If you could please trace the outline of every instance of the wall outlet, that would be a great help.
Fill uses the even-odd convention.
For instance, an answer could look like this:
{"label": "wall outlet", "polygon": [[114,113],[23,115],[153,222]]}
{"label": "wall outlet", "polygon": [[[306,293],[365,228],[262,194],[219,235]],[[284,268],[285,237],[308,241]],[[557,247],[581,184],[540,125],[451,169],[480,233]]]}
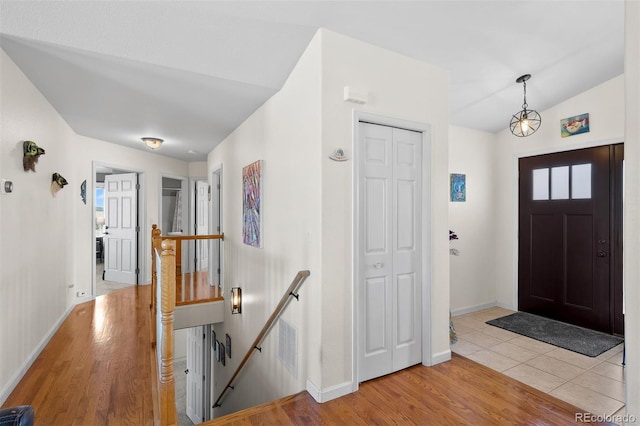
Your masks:
{"label": "wall outlet", "polygon": [[78,291],[77,293],[77,297],[85,297],[86,295],[86,291]]}

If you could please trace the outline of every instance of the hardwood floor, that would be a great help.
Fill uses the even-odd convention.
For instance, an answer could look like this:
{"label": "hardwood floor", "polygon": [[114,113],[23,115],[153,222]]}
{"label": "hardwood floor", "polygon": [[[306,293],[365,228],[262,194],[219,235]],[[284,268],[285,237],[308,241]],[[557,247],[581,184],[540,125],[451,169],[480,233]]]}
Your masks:
{"label": "hardwood floor", "polygon": [[150,286],[132,286],[100,297],[93,301],[77,305],[63,323],[3,406],[29,404],[35,408],[36,425],[138,425],[153,424],[152,385],[150,347],[150,327],[149,320]]}
{"label": "hardwood floor", "polygon": [[321,404],[316,403],[306,391],[278,401],[232,414],[207,423],[205,425],[319,425],[389,425],[393,424],[412,425],[507,425],[524,424],[547,425],[577,425],[576,414],[584,411],[458,355],[453,354],[452,361],[431,367],[417,366],[361,384],[358,392]]}
{"label": "hardwood floor", "polygon": [[[154,423],[153,394],[153,375],[156,369],[152,366],[149,314],[150,286],[132,286],[77,306],[64,322],[3,406],[29,404],[35,408],[37,425],[145,425]],[[417,366],[361,384],[359,392],[321,404],[317,403],[305,392],[218,419],[207,424],[267,425],[307,424],[344,425],[395,424],[470,424],[478,425],[517,424],[542,424],[563,425],[576,424],[575,414],[583,411],[566,403],[472,361],[454,354],[451,361],[430,368]]]}
{"label": "hardwood floor", "polygon": [[220,286],[212,286],[208,284],[208,275],[207,271],[199,271],[192,273],[183,273],[176,281],[176,306],[215,301],[224,300]]}

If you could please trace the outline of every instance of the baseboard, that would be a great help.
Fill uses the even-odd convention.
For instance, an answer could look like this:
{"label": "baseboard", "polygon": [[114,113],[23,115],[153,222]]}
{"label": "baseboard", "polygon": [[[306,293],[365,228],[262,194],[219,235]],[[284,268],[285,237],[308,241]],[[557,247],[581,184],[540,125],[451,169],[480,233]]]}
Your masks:
{"label": "baseboard", "polygon": [[428,363],[423,362],[422,364],[428,367],[433,366],[440,363],[446,362],[451,360],[451,350],[445,350],[447,351],[440,352],[433,355]]}
{"label": "baseboard", "polygon": [[347,382],[337,385],[328,388],[323,390],[319,390],[311,381],[307,380],[306,385],[306,389],[316,402],[323,403],[340,397],[349,394],[353,392],[353,385],[351,382]]}
{"label": "baseboard", "polygon": [[450,311],[452,316],[458,316],[491,308],[495,307],[500,305],[495,302],[491,302],[489,303],[481,304],[467,307],[454,310]]}
{"label": "baseboard", "polygon": [[513,311],[517,311],[517,310],[514,306],[509,304],[503,303],[498,302],[497,305],[498,307],[509,310]]}
{"label": "baseboard", "polygon": [[43,338],[27,359],[25,361],[20,369],[16,373],[10,381],[8,386],[4,388],[0,394],[0,406],[4,403],[11,393],[19,383],[37,358],[41,352],[76,305],[75,304],[68,307],[64,313]]}

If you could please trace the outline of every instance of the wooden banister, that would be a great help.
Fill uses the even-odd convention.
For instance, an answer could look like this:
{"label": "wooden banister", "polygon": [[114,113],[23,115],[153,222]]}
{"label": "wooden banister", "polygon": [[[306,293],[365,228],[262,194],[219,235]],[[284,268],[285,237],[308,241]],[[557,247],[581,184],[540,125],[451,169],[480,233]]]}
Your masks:
{"label": "wooden banister", "polygon": [[155,355],[154,362],[157,366],[156,372],[157,376],[156,386],[157,406],[154,401],[154,406],[158,411],[158,418],[161,425],[178,425],[175,401],[174,353],[174,315],[176,304],[176,280],[180,273],[178,257],[180,250],[181,242],[185,240],[224,239],[223,235],[162,236],[160,230],[155,223],[152,227],[151,250],[152,264],[152,299],[150,305],[150,309],[152,317],[152,350]]}
{"label": "wooden banister", "polygon": [[256,338],[233,374],[231,378],[214,404],[212,408],[221,407],[220,403],[228,389],[233,389],[232,385],[254,352],[262,342],[272,327],[275,322],[283,312],[291,298],[294,297],[298,299],[297,291],[302,284],[311,273],[307,270],[305,271],[299,271],[289,287],[283,295],[280,301]]}
{"label": "wooden banister", "polygon": [[158,348],[159,354],[159,386],[158,393],[159,397],[160,419],[162,425],[178,425],[175,401],[175,390],[174,367],[173,361],[174,355],[173,323],[174,319],[175,301],[175,241],[165,240],[161,243],[162,250],[161,257],[161,289],[160,312],[160,326],[161,334]]}
{"label": "wooden banister", "polygon": [[162,236],[161,239],[168,239],[176,241],[176,276],[179,277],[182,275],[181,265],[182,266],[182,241],[201,240],[224,240],[224,234],[214,234],[212,235],[174,235]]}

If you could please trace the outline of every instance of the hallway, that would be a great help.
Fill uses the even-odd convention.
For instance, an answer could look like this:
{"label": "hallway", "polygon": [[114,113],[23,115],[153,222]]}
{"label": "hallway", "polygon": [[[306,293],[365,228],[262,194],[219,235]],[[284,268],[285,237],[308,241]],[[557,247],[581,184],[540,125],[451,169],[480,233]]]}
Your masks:
{"label": "hallway", "polygon": [[[30,404],[35,408],[37,425],[96,425],[100,424],[147,425],[154,423],[153,379],[154,371],[150,341],[149,300],[151,286],[131,286],[76,306],[7,400],[3,406]],[[358,392],[319,405],[305,392],[223,418],[213,422],[219,424],[238,421],[248,424],[264,424],[271,421],[280,424],[387,424],[401,422],[405,424],[446,423],[469,424],[487,424],[520,423],[575,424],[575,416],[580,409],[474,362],[454,354],[451,361],[429,368],[420,365],[361,384]]]}
{"label": "hallway", "polygon": [[152,376],[150,341],[150,286],[130,286],[76,306],[59,328],[15,389],[2,406],[10,406],[28,404],[34,406],[37,425],[100,425],[104,424],[133,425],[153,425]]}

